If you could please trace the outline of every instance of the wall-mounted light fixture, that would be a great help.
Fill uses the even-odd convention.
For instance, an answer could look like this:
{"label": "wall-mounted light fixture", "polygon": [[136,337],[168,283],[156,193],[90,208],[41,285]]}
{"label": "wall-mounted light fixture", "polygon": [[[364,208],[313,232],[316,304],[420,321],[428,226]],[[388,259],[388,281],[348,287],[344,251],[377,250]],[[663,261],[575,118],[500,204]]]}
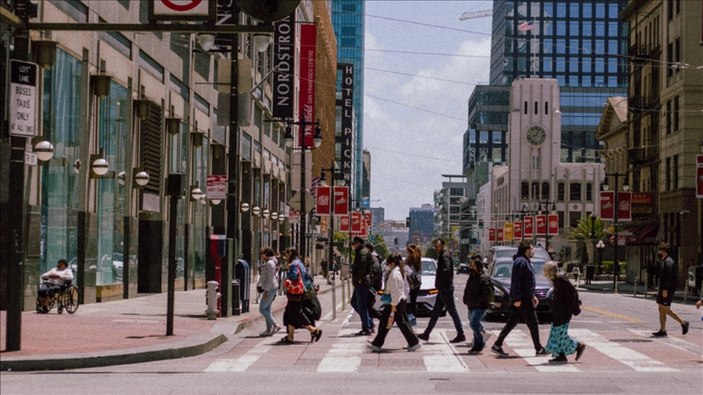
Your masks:
{"label": "wall-mounted light fixture", "polygon": [[242,202],[240,208],[241,211],[244,212],[248,212],[250,207],[248,203],[244,202]]}
{"label": "wall-mounted light fixture", "polygon": [[278,219],[278,213],[276,212],[272,212],[270,215],[272,220],[274,220],[274,221]]}
{"label": "wall-mounted light fixture", "polygon": [[170,118],[166,118],[166,128],[169,134],[173,135],[178,134],[180,130],[181,120],[180,118],[172,117]]}
{"label": "wall-mounted light fixture", "polygon": [[192,135],[193,146],[196,147],[201,147],[203,142],[203,138],[204,134],[199,132],[193,132]]}
{"label": "wall-mounted light fixture", "polygon": [[134,186],[138,187],[139,188],[146,186],[149,182],[150,181],[150,177],[148,173],[147,172],[143,170],[138,168],[134,168],[133,171],[133,178],[132,178]]}
{"label": "wall-mounted light fixture", "polygon": [[42,136],[36,136],[32,138],[32,143],[33,151],[36,155],[38,160],[44,162],[48,161],[52,159],[54,154],[54,148],[53,144]]}
{"label": "wall-mounted light fixture", "polygon": [[254,47],[257,52],[265,52],[268,48],[270,44],[271,39],[269,34],[263,33],[253,33],[253,39]]}
{"label": "wall-mounted light fixture", "polygon": [[94,155],[96,154],[90,155],[91,171],[91,178],[98,178],[103,176],[108,173],[109,168],[109,164],[107,160],[103,156],[103,150],[101,149],[98,155]]}
{"label": "wall-mounted light fixture", "polygon": [[255,205],[252,209],[252,214],[255,216],[260,216],[258,215],[262,212],[261,211],[260,207],[256,206]]}
{"label": "wall-mounted light fixture", "polygon": [[196,184],[192,186],[191,185],[190,196],[192,200],[197,201],[201,199],[205,196],[205,194],[199,187],[199,182],[196,182]]}
{"label": "wall-mounted light fixture", "polygon": [[142,99],[136,99],[138,100],[134,100],[134,103],[136,110],[137,117],[141,119],[145,119],[149,116],[150,110],[150,104],[148,100]]}
{"label": "wall-mounted light fixture", "polygon": [[49,40],[39,40],[35,41],[32,41],[32,50],[34,58],[35,63],[39,64],[42,68],[49,68],[53,66],[55,62],[56,58],[56,52],[57,42]]}
{"label": "wall-mounted light fixture", "polygon": [[262,213],[263,217],[267,220],[270,215],[270,211],[268,209],[264,209]]}
{"label": "wall-mounted light fixture", "polygon": [[212,49],[214,45],[215,41],[215,35],[211,33],[199,33],[197,36],[197,40],[198,44],[203,51],[208,51]]}
{"label": "wall-mounted light fixture", "polygon": [[111,76],[104,74],[100,74],[96,75],[90,75],[92,90],[93,94],[99,97],[106,97],[110,95]]}

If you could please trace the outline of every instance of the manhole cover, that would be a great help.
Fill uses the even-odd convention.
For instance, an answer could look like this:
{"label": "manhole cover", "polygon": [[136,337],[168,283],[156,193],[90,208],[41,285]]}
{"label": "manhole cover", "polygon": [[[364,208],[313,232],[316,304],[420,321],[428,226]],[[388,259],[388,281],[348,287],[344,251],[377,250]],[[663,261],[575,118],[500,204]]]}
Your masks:
{"label": "manhole cover", "polygon": [[612,339],[609,341],[613,342],[624,343],[645,343],[650,342],[653,340],[645,339]]}

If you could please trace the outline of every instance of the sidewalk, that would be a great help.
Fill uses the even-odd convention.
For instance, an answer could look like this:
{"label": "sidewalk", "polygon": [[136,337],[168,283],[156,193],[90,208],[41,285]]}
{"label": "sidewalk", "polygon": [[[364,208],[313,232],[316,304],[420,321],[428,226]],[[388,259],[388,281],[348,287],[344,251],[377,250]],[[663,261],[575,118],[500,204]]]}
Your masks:
{"label": "sidewalk", "polygon": [[[263,319],[254,300],[250,300],[249,311],[240,315],[207,320],[204,289],[175,292],[173,336],[166,336],[167,293],[153,294],[118,301],[80,305],[75,314],[57,314],[56,307],[48,314],[39,314],[33,311],[22,312],[21,341],[21,351],[6,352],[6,311],[0,312],[0,340],[2,349],[0,353],[0,371],[59,370],[137,363],[193,356],[207,352],[228,340],[228,336],[233,335],[260,320],[263,329]],[[279,295],[274,301],[272,308],[273,314],[285,308],[286,298]],[[332,287],[319,275],[314,282],[319,285],[321,295],[330,291]],[[323,305],[323,315],[330,307]],[[340,289],[341,285],[338,279],[336,286]]]}
{"label": "sidewalk", "polygon": [[[639,297],[649,298],[653,300],[656,298],[657,292],[656,288],[647,288],[643,285],[639,285],[635,288],[634,284],[624,282],[623,280],[618,283],[618,293],[625,295],[633,295]],[[590,291],[608,293],[613,293],[614,289],[614,285],[612,279],[608,280],[592,280],[589,284],[585,284],[585,280],[581,277],[576,288]],[[677,290],[674,296],[674,300],[678,302],[683,302],[693,304],[700,298],[689,294],[686,298],[684,290]],[[568,277],[574,285],[577,285],[572,275]]]}

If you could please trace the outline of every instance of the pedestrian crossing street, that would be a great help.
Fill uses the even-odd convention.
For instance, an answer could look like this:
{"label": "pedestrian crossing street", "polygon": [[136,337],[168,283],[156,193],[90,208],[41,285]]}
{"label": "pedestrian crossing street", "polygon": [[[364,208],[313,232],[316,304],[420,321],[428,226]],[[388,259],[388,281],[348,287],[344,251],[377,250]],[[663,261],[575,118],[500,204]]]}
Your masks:
{"label": "pedestrian crossing street", "polygon": [[[689,369],[699,369],[703,359],[703,334],[698,331],[690,333],[685,337],[651,338],[651,331],[640,329],[591,329],[579,327],[578,322],[572,324],[569,335],[588,345],[580,361],[574,361],[574,355],[569,356],[569,364],[554,365],[547,363],[551,356],[536,356],[529,332],[524,325],[518,325],[507,338],[503,346],[510,356],[502,359],[489,350],[503,323],[490,323],[487,329],[492,336],[480,355],[468,355],[468,344],[449,344],[455,333],[451,325],[439,325],[432,333],[429,342],[421,342],[423,347],[415,352],[407,352],[404,339],[397,327],[390,331],[382,353],[372,353],[367,344],[374,337],[354,336],[359,329],[358,321],[350,323],[351,314],[341,322],[323,321],[318,324],[325,334],[318,343],[308,343],[309,336],[306,330],[296,330],[296,345],[277,345],[284,332],[274,337],[257,338],[253,329],[232,352],[217,357],[204,370],[208,372],[238,372],[295,369],[308,372],[331,373],[371,372],[380,369],[389,369],[395,372],[459,373],[498,370],[528,369],[546,373],[575,373],[592,370],[631,371],[646,373],[669,373]],[[540,325],[540,337],[544,345],[547,341],[549,325]],[[420,331],[426,322],[421,320],[415,330]],[[471,331],[466,328],[466,336],[470,340]]]}

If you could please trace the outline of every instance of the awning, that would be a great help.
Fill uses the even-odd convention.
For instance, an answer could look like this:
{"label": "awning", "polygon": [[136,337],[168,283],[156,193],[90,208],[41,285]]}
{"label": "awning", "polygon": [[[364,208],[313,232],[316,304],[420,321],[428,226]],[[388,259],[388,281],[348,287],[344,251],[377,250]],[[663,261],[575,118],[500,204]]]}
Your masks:
{"label": "awning", "polygon": [[630,228],[628,230],[632,232],[632,236],[628,237],[626,244],[629,245],[656,244],[657,242],[657,234],[659,230],[659,224],[648,224]]}

